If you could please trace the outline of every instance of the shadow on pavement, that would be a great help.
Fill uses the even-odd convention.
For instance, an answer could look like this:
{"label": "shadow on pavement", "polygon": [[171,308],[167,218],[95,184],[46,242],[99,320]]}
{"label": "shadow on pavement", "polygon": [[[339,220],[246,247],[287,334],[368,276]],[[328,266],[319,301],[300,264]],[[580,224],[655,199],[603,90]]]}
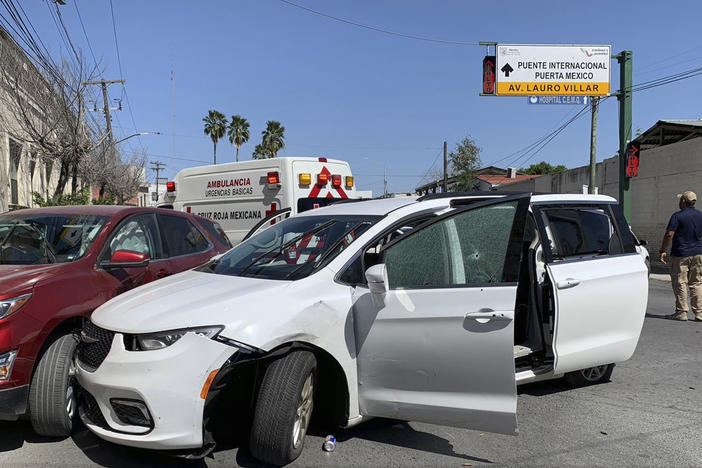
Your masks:
{"label": "shadow on pavement", "polygon": [[0,421],[0,452],[4,452],[14,450],[22,447],[25,442],[36,444],[43,443],[53,443],[66,438],[52,438],[39,436],[34,431],[29,421],[21,420],[17,421]]}
{"label": "shadow on pavement", "polygon": [[[575,390],[577,388],[570,385],[563,379],[557,379],[540,382],[537,382],[529,384],[525,384],[517,387],[517,391],[518,395],[525,394],[532,396],[541,396],[555,394],[563,392]],[[611,380],[608,380],[597,383],[588,386],[593,387],[611,382]]]}
{"label": "shadow on pavement", "polygon": [[206,467],[204,460],[189,460],[159,453],[155,451],[133,448],[110,443],[100,439],[85,428],[82,428],[71,437],[76,445],[90,460],[99,465],[109,467],[139,466],[143,467]]}
{"label": "shadow on pavement", "polygon": [[[406,422],[381,418],[377,418],[364,423],[351,429],[343,430],[338,430],[336,435],[337,441],[341,443],[354,438],[365,440],[442,455],[449,456],[482,463],[493,463],[489,460],[455,452],[452,444],[447,440],[432,434],[416,430]],[[323,433],[316,429],[309,434],[325,437],[327,433]]]}

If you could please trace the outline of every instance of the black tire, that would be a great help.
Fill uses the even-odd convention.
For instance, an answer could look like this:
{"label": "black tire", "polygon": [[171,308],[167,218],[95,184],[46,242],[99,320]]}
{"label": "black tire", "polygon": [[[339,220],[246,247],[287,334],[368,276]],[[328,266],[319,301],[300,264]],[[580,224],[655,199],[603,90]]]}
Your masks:
{"label": "black tire", "polygon": [[[302,453],[304,438],[314,406],[314,390],[316,386],[316,359],[313,353],[306,351],[295,351],[271,363],[265,373],[258,395],[251,428],[249,450],[254,457],[264,462],[279,466],[290,463]],[[303,392],[307,388],[311,399],[304,414],[307,422],[301,429],[301,435],[295,436],[296,421],[298,417],[298,409],[302,407],[305,400]],[[312,386],[311,391],[307,386],[310,382]]]}
{"label": "black tire", "polygon": [[71,371],[73,358],[78,342],[77,337],[72,333],[58,338],[46,349],[35,370],[31,383],[29,395],[29,406],[30,420],[34,429],[39,435],[54,437],[68,437],[72,432],[77,420],[76,395],[76,383]]}
{"label": "black tire", "polygon": [[613,364],[607,364],[609,365],[597,366],[573,372],[567,373],[564,378],[571,386],[578,387],[587,386],[609,381],[615,365]]}

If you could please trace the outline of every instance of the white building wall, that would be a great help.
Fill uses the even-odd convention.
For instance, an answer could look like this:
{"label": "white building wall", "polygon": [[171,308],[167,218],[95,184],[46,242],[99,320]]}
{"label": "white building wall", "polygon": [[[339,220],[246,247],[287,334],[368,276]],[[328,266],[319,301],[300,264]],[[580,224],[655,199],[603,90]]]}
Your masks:
{"label": "white building wall", "polygon": [[[19,207],[34,207],[32,200],[32,191],[41,193],[44,198],[53,194],[58,182],[60,167],[60,163],[54,161],[51,165],[51,173],[47,183],[47,173],[49,166],[37,152],[30,149],[29,145],[22,146],[18,169],[17,168],[18,198],[16,206],[12,203],[10,153],[10,142],[11,136],[6,132],[0,131],[0,213]],[[34,171],[31,171],[32,153],[35,153]],[[70,177],[65,192],[70,192],[71,182]]]}

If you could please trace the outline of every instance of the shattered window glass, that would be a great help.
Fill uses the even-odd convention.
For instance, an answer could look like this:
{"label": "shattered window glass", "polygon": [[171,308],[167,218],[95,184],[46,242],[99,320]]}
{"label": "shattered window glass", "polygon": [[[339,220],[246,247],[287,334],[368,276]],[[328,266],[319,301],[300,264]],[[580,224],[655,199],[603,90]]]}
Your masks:
{"label": "shattered window glass", "polygon": [[390,287],[394,289],[485,284],[502,282],[506,255],[517,205],[517,201],[475,209],[447,218],[412,234],[386,250],[384,256]]}

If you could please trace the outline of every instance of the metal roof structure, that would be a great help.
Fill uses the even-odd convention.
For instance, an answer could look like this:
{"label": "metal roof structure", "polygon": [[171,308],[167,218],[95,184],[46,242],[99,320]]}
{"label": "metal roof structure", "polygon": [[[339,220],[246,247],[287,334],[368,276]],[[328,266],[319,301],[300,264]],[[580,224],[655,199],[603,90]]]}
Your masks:
{"label": "metal roof structure", "polygon": [[702,137],[702,119],[694,120],[674,120],[659,120],[651,127],[633,140],[639,142],[642,150],[648,149],[688,140],[693,138]]}

